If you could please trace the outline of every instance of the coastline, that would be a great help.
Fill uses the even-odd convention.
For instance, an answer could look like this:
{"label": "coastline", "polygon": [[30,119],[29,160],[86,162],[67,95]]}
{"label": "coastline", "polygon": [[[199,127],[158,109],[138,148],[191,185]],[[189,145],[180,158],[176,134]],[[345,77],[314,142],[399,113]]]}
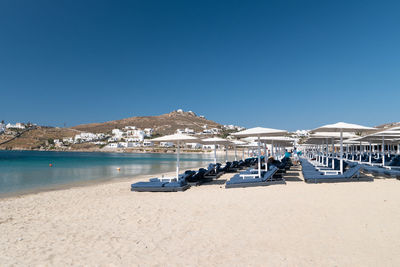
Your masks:
{"label": "coastline", "polygon": [[[74,182],[69,183],[65,184],[51,185],[42,187],[6,193],[0,193],[0,201],[4,199],[15,198],[28,195],[34,195],[47,192],[68,190],[74,188],[89,187],[98,185],[102,185],[126,182],[131,182],[133,183],[142,180],[146,180],[153,177],[159,177],[162,175],[171,176],[175,175],[175,172],[168,172],[164,173],[146,174],[132,176],[127,176],[115,178],[110,178],[104,177],[104,179],[98,179]],[[181,172],[188,170],[195,169],[195,170],[204,167],[202,164],[197,167],[193,167],[188,169],[182,169]]]}
{"label": "coastline", "polygon": [[[113,150],[106,150],[102,149],[96,150],[91,149],[87,150],[81,149],[83,150],[78,150],[70,149],[66,150],[60,149],[51,149],[47,150],[39,149],[20,149],[16,148],[10,149],[4,149],[0,148],[0,151],[30,151],[57,152],[72,152],[93,153],[91,152],[100,153],[114,153],[143,154],[149,153],[150,154],[175,154],[176,152],[175,150],[171,149],[164,151],[158,151],[163,149],[157,149],[157,151],[147,150],[143,151],[144,150],[129,150],[131,149],[125,150],[121,149]],[[181,149],[180,153],[183,154],[211,154],[214,152],[211,150],[202,151],[192,150],[186,151]],[[225,155],[225,151],[223,150],[217,150],[217,154],[220,155]],[[228,150],[228,155],[234,155],[234,151],[232,150]],[[237,155],[238,153],[238,158],[241,151],[238,150]]]}

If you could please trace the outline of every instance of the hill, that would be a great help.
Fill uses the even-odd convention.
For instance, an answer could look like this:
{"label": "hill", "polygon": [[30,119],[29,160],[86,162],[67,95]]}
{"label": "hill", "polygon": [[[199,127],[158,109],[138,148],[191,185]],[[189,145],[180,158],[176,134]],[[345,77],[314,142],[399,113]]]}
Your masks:
{"label": "hill", "polygon": [[396,127],[400,126],[400,122],[391,122],[393,123],[388,123],[376,126],[374,127],[377,128],[382,128],[386,129],[389,128]]}
{"label": "hill", "polygon": [[0,136],[0,149],[27,149],[25,150],[34,149],[38,149],[46,144],[49,140],[56,139],[60,139],[68,137],[72,137],[81,132],[75,129],[48,127],[42,127],[38,126],[38,127],[30,129],[25,131],[19,135],[6,135],[4,134]]}
{"label": "hill", "polygon": [[120,129],[126,126],[135,126],[142,129],[147,128],[153,128],[156,135],[174,134],[177,129],[189,128],[199,132],[203,130],[203,126],[207,124],[207,128],[220,128],[223,126],[213,121],[205,119],[207,118],[197,116],[194,112],[173,111],[173,112],[166,114],[155,116],[134,117],[100,123],[83,124],[71,128],[76,130],[95,133],[107,133],[116,128]]}

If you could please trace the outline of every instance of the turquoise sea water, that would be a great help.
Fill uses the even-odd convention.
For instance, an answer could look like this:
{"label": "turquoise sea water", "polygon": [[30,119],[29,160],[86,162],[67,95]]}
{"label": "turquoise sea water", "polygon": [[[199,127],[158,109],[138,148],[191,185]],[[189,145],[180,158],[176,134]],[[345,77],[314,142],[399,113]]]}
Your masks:
{"label": "turquoise sea water", "polygon": [[[154,174],[174,171],[176,167],[176,154],[143,154],[123,153],[67,152],[29,151],[0,151],[0,194],[9,193],[13,193],[31,190],[51,188],[51,187],[91,181],[103,181],[120,178],[133,178],[139,175]],[[213,160],[212,155],[208,154],[180,154],[180,165],[182,169],[200,166],[206,167]],[[48,166],[52,163],[52,167]],[[120,167],[120,171],[116,170]]]}

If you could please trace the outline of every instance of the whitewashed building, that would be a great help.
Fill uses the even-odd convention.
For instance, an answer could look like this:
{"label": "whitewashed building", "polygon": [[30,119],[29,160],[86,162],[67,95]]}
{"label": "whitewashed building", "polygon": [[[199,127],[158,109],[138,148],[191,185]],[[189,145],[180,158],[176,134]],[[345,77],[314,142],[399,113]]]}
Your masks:
{"label": "whitewashed building", "polygon": [[22,125],[24,124],[17,122],[19,123],[14,124],[8,123],[6,126],[7,129],[25,129],[25,125]]}
{"label": "whitewashed building", "polygon": [[186,143],[186,147],[188,148],[195,149],[202,149],[203,145],[199,143]]}
{"label": "whitewashed building", "polygon": [[4,123],[0,123],[0,133],[1,133],[5,132],[6,128],[6,125]]}
{"label": "whitewashed building", "polygon": [[174,145],[174,143],[172,142],[160,142],[160,147],[173,147]]}
{"label": "whitewashed building", "polygon": [[154,143],[153,142],[148,140],[144,140],[142,144],[144,147],[150,147],[154,146]]}

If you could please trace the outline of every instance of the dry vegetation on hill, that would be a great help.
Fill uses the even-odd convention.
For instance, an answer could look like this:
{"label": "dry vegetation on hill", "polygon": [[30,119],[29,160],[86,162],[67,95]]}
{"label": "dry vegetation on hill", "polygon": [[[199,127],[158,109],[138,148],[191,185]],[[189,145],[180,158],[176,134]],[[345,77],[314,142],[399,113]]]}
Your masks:
{"label": "dry vegetation on hill", "polygon": [[[25,132],[19,137],[7,143],[0,145],[0,149],[37,149],[46,144],[49,140],[54,139],[58,139],[68,137],[72,137],[81,132],[75,129],[63,128],[41,127],[36,128]],[[12,136],[2,135],[3,140],[0,140],[0,143],[7,140]]]}
{"label": "dry vegetation on hill", "polygon": [[153,128],[156,134],[162,135],[175,133],[177,129],[191,128],[198,132],[203,130],[202,126],[207,125],[208,128],[221,127],[221,125],[213,121],[197,116],[191,112],[177,112],[175,111],[170,113],[157,116],[134,117],[118,120],[110,121],[102,123],[96,123],[84,124],[73,127],[73,129],[95,133],[106,133],[115,128],[122,128],[126,126],[135,126],[139,128]]}
{"label": "dry vegetation on hill", "polygon": [[[177,129],[189,128],[199,132],[203,130],[203,126],[205,125],[209,128],[219,128],[222,126],[217,123],[195,115],[193,112],[179,112],[175,111],[170,113],[157,116],[134,117],[101,123],[82,124],[71,128],[63,128],[41,127],[27,131],[17,138],[0,146],[0,149],[38,149],[46,144],[49,140],[60,139],[67,137],[73,137],[81,132],[102,133],[109,133],[113,129],[117,128],[120,129],[126,126],[135,126],[142,129],[147,128],[153,128],[155,136],[175,133]],[[75,150],[92,150],[96,148],[96,145],[81,145],[73,145],[71,148]],[[0,135],[0,144],[12,138],[14,136],[4,135]]]}

